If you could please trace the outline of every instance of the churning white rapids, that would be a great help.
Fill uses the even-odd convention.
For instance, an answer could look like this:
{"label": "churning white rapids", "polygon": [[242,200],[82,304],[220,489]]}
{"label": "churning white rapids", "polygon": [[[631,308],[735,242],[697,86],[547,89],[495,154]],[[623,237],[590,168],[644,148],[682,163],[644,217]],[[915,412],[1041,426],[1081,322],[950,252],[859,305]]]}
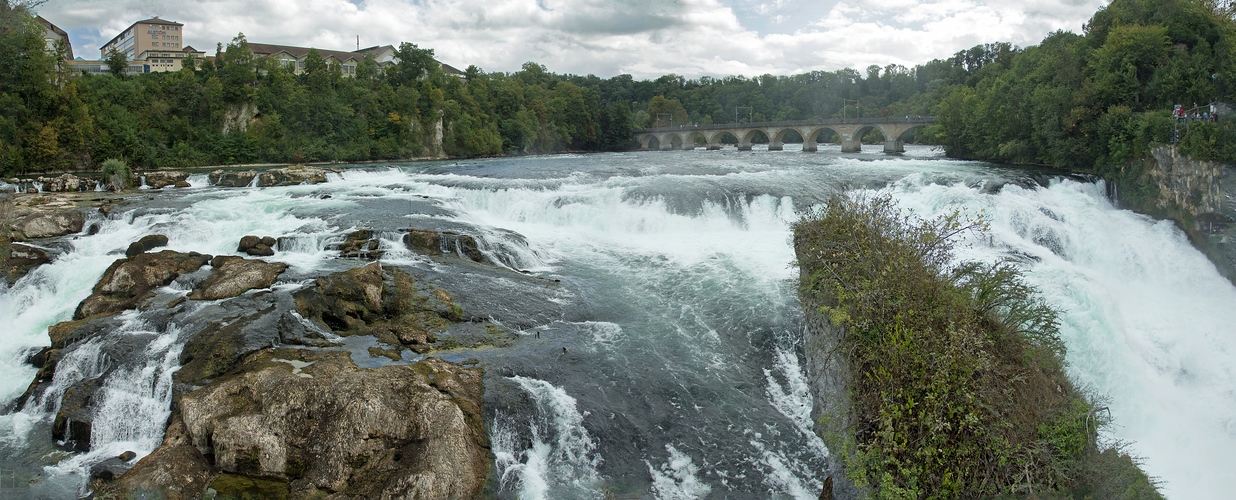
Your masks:
{"label": "churning white rapids", "polygon": [[[447,227],[479,236],[484,253],[512,268],[562,280],[561,310],[543,323],[522,328],[515,347],[439,354],[450,360],[477,357],[486,369],[486,414],[493,444],[497,495],[524,498],[602,498],[607,494],[677,498],[819,497],[827,450],[812,432],[789,226],[800,211],[839,189],[889,189],[905,208],[927,218],[960,208],[991,221],[990,232],[968,236],[958,258],[1018,261],[1049,302],[1060,309],[1071,375],[1107,398],[1115,423],[1104,439],[1124,441],[1170,498],[1221,498],[1231,493],[1227,484],[1236,462],[1236,291],[1173,225],[1112,207],[1100,184],[977,163],[948,160],[929,148],[912,148],[904,155],[781,152],[693,151],[554,156],[348,168],[322,185],[273,188],[214,188],[195,176],[192,188],[153,192],[108,219],[93,216],[101,232],[66,237],[59,258],[0,291],[0,397],[9,402],[23,392],[36,372],[23,361],[32,350],[48,344],[47,326],[66,319],[125,245],[145,234],[166,234],[173,250],[233,255],[241,235],[287,236],[273,258],[293,265],[284,287],[359,263],[335,259],[322,245],[353,229],[368,227],[391,233],[383,262],[413,268],[443,268],[399,246],[398,230],[409,227]],[[147,359],[102,381],[107,395],[97,408],[90,453],[62,453],[48,437],[55,403],[44,398],[0,416],[0,490],[53,498],[85,493],[84,477],[94,464],[127,449],[146,455],[159,443],[170,408],[168,383],[184,341],[176,334],[150,335],[136,310],[121,318]],[[102,373],[111,361],[86,345],[61,362],[51,394]],[[493,304],[492,321],[503,322],[503,305]]]}

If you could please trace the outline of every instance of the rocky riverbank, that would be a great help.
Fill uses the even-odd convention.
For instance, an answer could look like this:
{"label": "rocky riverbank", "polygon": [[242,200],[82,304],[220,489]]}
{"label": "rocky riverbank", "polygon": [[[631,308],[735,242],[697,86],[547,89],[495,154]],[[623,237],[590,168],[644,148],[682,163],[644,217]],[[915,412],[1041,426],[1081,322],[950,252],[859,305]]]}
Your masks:
{"label": "rocky riverbank", "polygon": [[[70,320],[49,327],[50,346],[28,357],[40,371],[24,394],[8,408],[35,407],[55,412],[49,435],[65,449],[84,453],[94,449],[110,382],[158,361],[154,345],[168,350],[167,415],[162,445],[143,458],[129,452],[92,467],[92,487],[96,498],[126,498],[151,492],[167,498],[237,497],[308,498],[474,498],[492,486],[493,459],[483,415],[484,373],[473,360],[445,361],[436,354],[510,344],[518,337],[506,327],[486,320],[495,314],[482,310],[465,311],[445,288],[414,270],[372,262],[382,256],[378,231],[360,230],[344,234],[326,247],[352,268],[306,280],[303,274],[282,282],[289,265],[279,262],[279,237],[249,235],[237,242],[236,255],[214,255],[167,249],[168,237],[154,233],[136,240],[108,267]],[[7,279],[12,283],[37,266],[54,260],[67,239],[91,231],[90,220],[117,216],[133,193],[72,192],[5,195],[3,199]],[[403,231],[405,249],[450,266],[468,266],[504,281],[528,281],[551,289],[556,283],[506,269],[481,252],[477,236],[412,227]],[[297,173],[274,183],[316,181]],[[76,365],[83,356],[108,361],[92,365]]]}

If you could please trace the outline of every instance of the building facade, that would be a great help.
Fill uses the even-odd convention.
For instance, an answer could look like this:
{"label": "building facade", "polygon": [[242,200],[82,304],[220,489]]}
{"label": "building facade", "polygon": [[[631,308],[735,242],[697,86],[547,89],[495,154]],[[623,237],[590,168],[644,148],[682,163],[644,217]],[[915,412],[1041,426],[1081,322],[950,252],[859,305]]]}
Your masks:
{"label": "building facade", "polygon": [[191,53],[201,57],[204,53],[184,44],[184,25],[177,22],[160,19],[156,16],[150,19],[135,22],[100,48],[101,58],[106,59],[112,50],[122,53],[131,64],[128,72],[135,73],[176,71],[181,68],[183,59]]}
{"label": "building facade", "polygon": [[45,31],[44,36],[46,47],[49,52],[54,54],[56,50],[56,44],[59,40],[63,40],[64,47],[67,49],[66,59],[71,60],[74,58],[70,42],[66,32],[41,16],[37,16],[36,19],[43,26]]}

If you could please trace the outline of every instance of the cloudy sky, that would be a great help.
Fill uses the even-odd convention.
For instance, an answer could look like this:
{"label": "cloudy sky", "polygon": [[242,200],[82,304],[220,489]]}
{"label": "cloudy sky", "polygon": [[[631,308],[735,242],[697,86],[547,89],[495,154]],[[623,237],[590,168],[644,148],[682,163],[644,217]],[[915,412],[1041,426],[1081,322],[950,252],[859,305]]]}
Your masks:
{"label": "cloudy sky", "polygon": [[627,73],[643,79],[673,73],[689,77],[797,73],[892,64],[911,66],[982,43],[1008,41],[1020,46],[1035,44],[1050,32],[1061,29],[1076,32],[1106,0],[763,0],[396,0],[48,0],[37,12],[70,33],[75,56],[99,58],[98,47],[135,21],[155,16],[183,23],[186,42],[211,54],[217,42],[226,42],[242,31],[251,42],[315,47],[339,50],[355,49],[358,34],[363,47],[408,41],[434,50],[439,60],[462,69],[473,64],[487,71],[516,71],[524,61],[537,61],[557,73],[594,74],[604,77]]}

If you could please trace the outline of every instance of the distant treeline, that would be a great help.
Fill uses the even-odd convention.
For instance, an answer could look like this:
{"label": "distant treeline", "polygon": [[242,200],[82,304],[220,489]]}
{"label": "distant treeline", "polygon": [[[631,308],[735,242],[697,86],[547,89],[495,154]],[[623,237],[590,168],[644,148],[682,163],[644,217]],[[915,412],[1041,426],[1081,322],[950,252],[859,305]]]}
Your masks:
{"label": "distant treeline", "polygon": [[[515,73],[487,72],[471,66],[463,79],[443,73],[431,50],[406,43],[399,47],[397,64],[383,68],[370,58],[361,62],[352,78],[313,52],[300,76],[272,60],[252,56],[243,34],[218,49],[214,60],[186,60],[182,71],[125,76],[118,74],[70,76],[62,50],[46,50],[42,26],[14,0],[0,0],[0,174],[92,168],[109,158],[123,159],[136,168],[167,168],[236,163],[388,160],[437,155],[478,156],[628,149],[634,147],[631,130],[644,127],[865,116],[939,115],[938,124],[919,133],[918,141],[943,144],[951,156],[1019,163],[1038,163],[1121,176],[1120,167],[1145,154],[1150,144],[1172,141],[1176,125],[1169,116],[1173,104],[1231,102],[1236,86],[1236,38],[1231,17],[1218,0],[1116,0],[1094,16],[1082,35],[1060,32],[1023,51],[1004,42],[983,45],[911,68],[894,65],[780,76],[687,78],[670,74],[653,80],[556,74],[531,61]],[[1185,151],[1202,158],[1236,160],[1234,127],[1222,119],[1213,124],[1192,124],[1182,137]]]}

